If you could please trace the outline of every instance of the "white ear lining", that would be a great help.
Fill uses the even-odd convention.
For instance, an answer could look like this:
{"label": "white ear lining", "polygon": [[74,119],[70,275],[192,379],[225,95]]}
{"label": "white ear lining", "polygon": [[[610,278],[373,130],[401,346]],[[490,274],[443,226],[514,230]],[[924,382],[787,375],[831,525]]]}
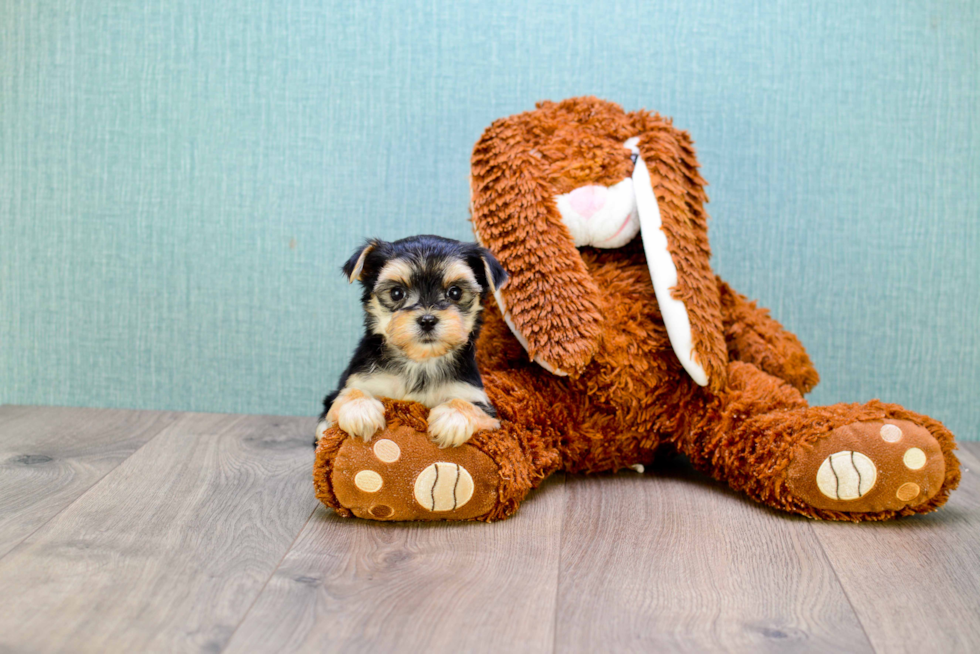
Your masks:
{"label": "white ear lining", "polygon": [[[502,289],[494,288],[489,268],[484,260],[485,267],[487,265],[487,273],[495,300],[507,326],[526,352],[530,353],[530,349],[528,341],[515,325],[511,316],[508,311],[503,296]],[[568,373],[554,367],[538,357],[533,357],[533,361],[549,372],[557,376],[568,376]],[[478,234],[479,233],[475,233],[476,243],[482,247],[485,247]]]}
{"label": "white ear lining", "polygon": [[632,177],[640,223],[640,232],[656,296],[672,347],[682,366],[699,386],[707,386],[708,378],[703,368],[696,362],[689,316],[684,303],[671,296],[671,289],[677,285],[678,275],[669,251],[667,238],[662,228],[661,216],[648,171],[637,146],[639,138],[634,136],[623,144],[634,153],[636,160]]}
{"label": "white ear lining", "polygon": [[[502,291],[494,291],[494,296],[503,317],[510,330],[525,350],[530,353],[529,343],[513,322],[512,318],[507,310],[503,297]],[[533,361],[549,372],[557,376],[568,376],[568,373],[552,366],[542,359],[538,357],[533,357]]]}
{"label": "white ear lining", "polygon": [[[662,221],[659,208],[646,165],[639,153],[639,137],[632,137],[624,143],[624,147],[630,149],[636,159],[632,178],[640,224],[640,232],[655,292],[671,345],[683,368],[699,386],[708,385],[708,377],[701,365],[696,362],[689,316],[684,302],[673,298],[670,291],[678,282],[677,270],[669,252],[667,238],[662,229]],[[501,292],[497,289],[492,290],[506,324],[525,350],[529,352],[529,343],[517,328],[508,312]],[[534,356],[534,361],[553,374],[566,377],[568,373],[555,368],[539,358]],[[480,243],[479,234],[476,241]]]}

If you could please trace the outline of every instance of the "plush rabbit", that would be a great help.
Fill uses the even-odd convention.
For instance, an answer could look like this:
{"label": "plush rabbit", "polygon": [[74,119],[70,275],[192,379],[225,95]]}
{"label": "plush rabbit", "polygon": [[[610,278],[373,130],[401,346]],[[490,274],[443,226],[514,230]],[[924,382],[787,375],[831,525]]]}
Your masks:
{"label": "plush rabbit", "polygon": [[588,97],[539,103],[535,110],[495,121],[476,144],[472,159],[472,220],[478,241],[495,255],[511,278],[486,305],[477,356],[488,396],[498,411],[501,428],[477,433],[460,447],[440,449],[426,435],[426,407],[404,402],[385,401],[387,428],[366,443],[332,427],[319,442],[314,478],[319,499],[342,515],[378,519],[501,519],[515,512],[527,493],[557,469],[588,474],[647,464],[663,449],[684,453],[696,468],[768,506],[816,518],[843,520],[878,520],[931,511],[943,504],[960,479],[952,434],[938,421],[880,401],[813,407],[803,397],[819,379],[799,339],[716,276],[710,267],[704,185],[690,137],[666,119],[646,111],[624,112],[618,105]]}

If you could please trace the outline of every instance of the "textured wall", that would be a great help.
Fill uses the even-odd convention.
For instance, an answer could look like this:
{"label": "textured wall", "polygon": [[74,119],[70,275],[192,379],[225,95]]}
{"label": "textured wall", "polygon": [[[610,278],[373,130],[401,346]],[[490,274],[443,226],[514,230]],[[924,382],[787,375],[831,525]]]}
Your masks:
{"label": "textured wall", "polygon": [[360,325],[355,293],[336,272],[345,255],[367,234],[393,238],[424,231],[467,238],[468,158],[473,141],[494,118],[531,108],[536,99],[592,94],[668,114],[693,133],[710,185],[714,266],[740,290],[758,298],[803,339],[824,376],[814,402],[887,398],[945,420],[963,439],[980,436],[980,6],[967,0],[778,2],[704,1],[569,3],[512,0],[439,2],[259,1],[0,0],[0,402],[311,414],[349,356]]}

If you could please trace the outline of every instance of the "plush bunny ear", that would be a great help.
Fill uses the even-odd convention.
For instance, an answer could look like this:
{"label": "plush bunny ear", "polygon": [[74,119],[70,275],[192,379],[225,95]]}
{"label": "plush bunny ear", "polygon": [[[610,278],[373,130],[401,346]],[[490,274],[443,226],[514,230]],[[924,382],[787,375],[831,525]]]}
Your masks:
{"label": "plush bunny ear", "polygon": [[520,115],[497,121],[486,130],[474,149],[472,160],[472,220],[478,240],[498,258],[511,280],[494,294],[509,326],[533,359],[551,372],[561,375],[580,372],[591,361],[599,346],[602,319],[597,288],[560,216],[542,170],[541,162],[527,142]]}
{"label": "plush bunny ear", "polygon": [[707,235],[707,215],[703,207],[707,200],[692,143],[687,133],[676,129],[666,120],[645,112],[634,112],[631,116],[639,137],[626,142],[639,156],[633,176],[645,252],[662,314],[675,352],[684,367],[698,384],[720,392],[727,382],[727,350],[722,328],[720,295],[717,282],[709,263],[710,251]]}

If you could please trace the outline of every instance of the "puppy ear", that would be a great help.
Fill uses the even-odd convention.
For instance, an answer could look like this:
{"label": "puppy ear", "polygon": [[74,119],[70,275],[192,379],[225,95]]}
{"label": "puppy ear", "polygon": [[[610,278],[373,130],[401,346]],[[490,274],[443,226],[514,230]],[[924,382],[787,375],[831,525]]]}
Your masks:
{"label": "puppy ear", "polygon": [[478,241],[493,253],[511,278],[506,286],[495,293],[499,307],[509,325],[532,359],[553,373],[561,375],[582,371],[598,350],[601,334],[600,294],[555,206],[554,193],[547,181],[542,162],[529,144],[526,114],[496,121],[485,132],[474,148],[471,164],[471,216]]}
{"label": "puppy ear", "polygon": [[355,251],[351,257],[342,267],[342,271],[350,283],[361,280],[364,273],[364,266],[368,255],[381,246],[382,242],[377,239],[369,239],[365,244]]}
{"label": "puppy ear", "polygon": [[484,266],[491,292],[496,294],[507,282],[509,277],[505,270],[493,254],[483,247],[482,260]]}
{"label": "puppy ear", "polygon": [[[673,127],[668,120],[644,111],[629,114],[637,133],[640,159],[646,166],[642,180],[656,197],[653,213],[659,214],[660,226],[649,235],[641,212],[644,246],[661,309],[671,342],[683,366],[699,384],[720,391],[726,385],[728,356],[721,319],[721,300],[717,281],[709,263],[710,248],[708,243],[705,182],[700,176],[693,144],[688,134]],[[643,193],[634,174],[638,205]],[[663,288],[657,288],[657,281],[665,281]]]}
{"label": "puppy ear", "polygon": [[496,258],[488,249],[480,246],[473,246],[473,250],[467,255],[467,263],[473,271],[477,280],[486,291],[496,294],[508,280],[508,275]]}

